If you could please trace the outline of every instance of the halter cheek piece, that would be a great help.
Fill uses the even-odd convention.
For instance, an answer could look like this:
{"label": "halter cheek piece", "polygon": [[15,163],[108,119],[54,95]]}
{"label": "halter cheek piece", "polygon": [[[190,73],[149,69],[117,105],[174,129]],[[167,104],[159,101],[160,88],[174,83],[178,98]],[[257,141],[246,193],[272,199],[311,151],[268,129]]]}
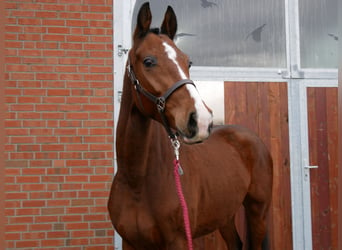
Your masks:
{"label": "halter cheek piece", "polygon": [[186,84],[191,84],[195,86],[194,82],[192,80],[188,79],[183,79],[177,82],[166,91],[162,96],[158,97],[152,94],[142,87],[139,81],[136,77],[132,67],[130,63],[130,60],[128,59],[127,69],[128,75],[138,94],[138,98],[141,108],[143,108],[139,93],[140,94],[142,94],[155,104],[158,111],[161,117],[164,126],[169,136],[172,140],[176,139],[177,135],[173,133],[170,127],[165,114],[165,108],[166,102],[169,96],[173,94],[177,89]]}

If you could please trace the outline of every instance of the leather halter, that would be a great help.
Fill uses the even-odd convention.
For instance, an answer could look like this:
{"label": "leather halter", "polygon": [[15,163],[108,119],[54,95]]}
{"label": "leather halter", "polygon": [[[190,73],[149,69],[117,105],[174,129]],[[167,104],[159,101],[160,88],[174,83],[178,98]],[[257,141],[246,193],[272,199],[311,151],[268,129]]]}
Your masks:
{"label": "leather halter", "polygon": [[155,104],[160,115],[164,126],[171,140],[172,139],[176,139],[177,135],[174,133],[172,131],[167,120],[165,113],[166,102],[169,96],[173,94],[177,89],[186,84],[191,84],[195,86],[194,82],[192,80],[188,79],[183,79],[179,81],[178,81],[169,88],[162,96],[158,97],[152,94],[142,87],[139,81],[136,77],[132,67],[130,63],[130,59],[128,57],[127,69],[128,75],[138,94],[138,99],[141,107],[143,110],[143,106],[139,94],[142,94]]}

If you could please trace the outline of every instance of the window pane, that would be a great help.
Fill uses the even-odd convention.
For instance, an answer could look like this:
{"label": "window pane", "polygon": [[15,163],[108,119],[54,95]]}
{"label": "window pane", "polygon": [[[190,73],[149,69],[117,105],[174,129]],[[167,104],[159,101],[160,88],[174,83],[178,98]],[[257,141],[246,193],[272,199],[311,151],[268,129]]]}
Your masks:
{"label": "window pane", "polygon": [[[194,65],[199,66],[251,67],[286,67],[286,48],[284,8],[284,0],[231,0],[227,1],[219,0],[170,0],[166,1],[156,0],[150,0],[154,25],[159,27],[168,4],[171,5],[174,9],[178,19],[178,32],[176,38],[176,43],[185,53],[189,54]],[[141,4],[147,0],[138,0],[133,15],[133,27],[135,27],[136,16]]]}
{"label": "window pane", "polygon": [[338,19],[337,13],[338,7],[338,0],[299,0],[300,22],[300,37],[301,59],[301,64],[303,68],[337,68],[338,48],[337,50],[338,42],[338,27],[337,29]]}

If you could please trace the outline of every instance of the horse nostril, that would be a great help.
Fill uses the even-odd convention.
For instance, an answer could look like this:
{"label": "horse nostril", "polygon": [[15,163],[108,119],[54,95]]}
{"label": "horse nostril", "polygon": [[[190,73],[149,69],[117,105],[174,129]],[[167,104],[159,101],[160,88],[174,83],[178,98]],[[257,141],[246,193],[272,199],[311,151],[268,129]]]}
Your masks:
{"label": "horse nostril", "polygon": [[197,132],[197,116],[196,112],[192,112],[189,117],[188,124],[188,126],[189,138],[191,138],[195,136]]}
{"label": "horse nostril", "polygon": [[208,127],[208,133],[210,134],[213,127],[213,123],[211,122]]}

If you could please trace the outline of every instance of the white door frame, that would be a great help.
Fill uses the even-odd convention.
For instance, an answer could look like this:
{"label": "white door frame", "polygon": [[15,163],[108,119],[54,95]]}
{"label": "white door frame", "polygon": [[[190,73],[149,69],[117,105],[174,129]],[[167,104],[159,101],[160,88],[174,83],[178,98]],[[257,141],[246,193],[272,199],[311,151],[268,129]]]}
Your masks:
{"label": "white door frame", "polygon": [[[337,87],[337,70],[301,69],[300,59],[299,22],[298,0],[285,0],[286,48],[287,68],[227,68],[205,67],[192,67],[191,72],[192,79],[203,81],[251,81],[256,82],[260,81],[277,82],[288,82],[289,137],[291,193],[292,223],[293,250],[312,250],[311,204],[310,187],[310,176],[308,134],[307,105],[307,87]],[[127,51],[131,46],[131,23],[135,0],[124,0],[126,1],[113,0],[114,16],[113,14],[114,32],[114,116],[115,131],[119,113],[121,92],[122,88],[124,69],[127,56]],[[122,250],[122,240],[116,232],[114,236],[115,250]],[[114,151],[115,173],[117,168],[116,158],[116,154]]]}

